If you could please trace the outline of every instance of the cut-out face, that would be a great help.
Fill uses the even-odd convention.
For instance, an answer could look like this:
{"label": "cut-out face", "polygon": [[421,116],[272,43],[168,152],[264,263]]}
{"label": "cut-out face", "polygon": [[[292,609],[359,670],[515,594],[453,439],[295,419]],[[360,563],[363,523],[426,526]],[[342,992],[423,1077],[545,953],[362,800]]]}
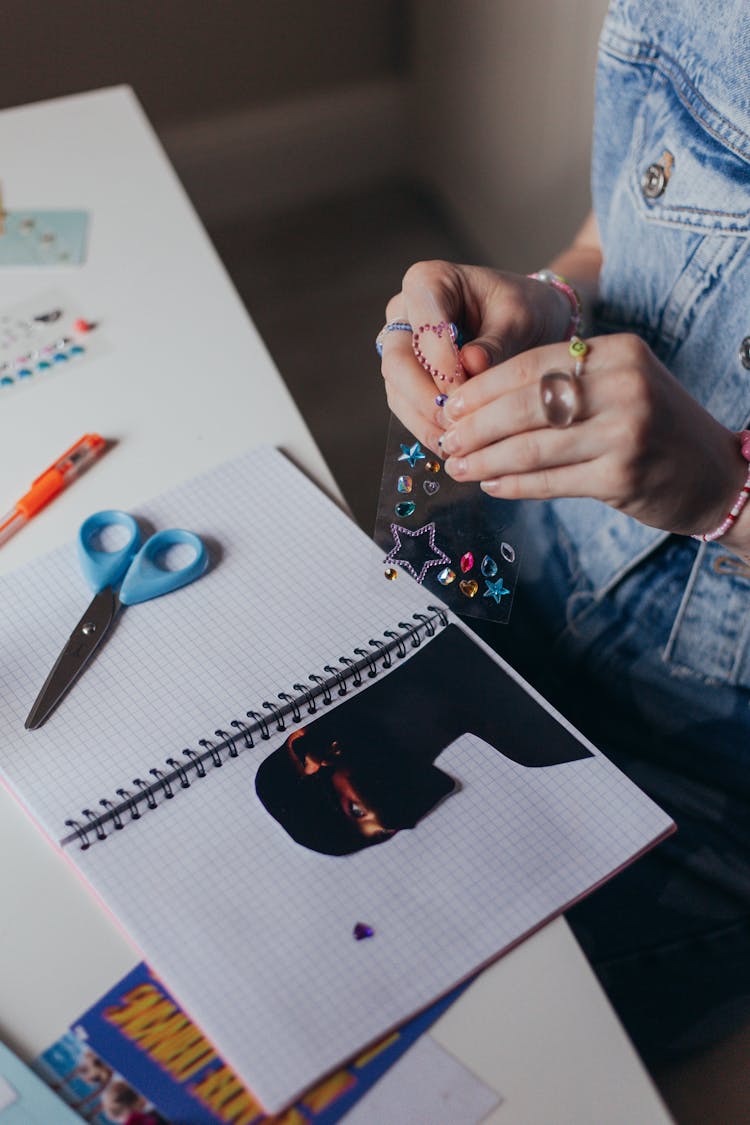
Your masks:
{"label": "cut-out face", "polygon": [[[590,757],[590,752],[531,699],[521,686],[454,625],[450,625],[409,657],[405,643],[399,667],[383,664],[392,670],[337,707],[317,713],[310,723],[289,733],[285,742],[262,762],[255,777],[255,790],[265,808],[296,843],[326,855],[346,855],[389,840],[405,829],[412,829],[459,786],[457,782],[434,764],[444,749],[467,732],[492,745],[499,753],[527,768],[551,766]],[[311,715],[319,709],[308,704]]]}
{"label": "cut-out face", "polygon": [[295,840],[316,850],[331,854],[344,854],[389,840],[400,830],[412,827],[455,787],[453,780],[429,762],[415,762],[402,746],[394,747],[378,741],[367,730],[350,730],[343,721],[344,738],[316,738],[317,727],[298,729],[291,733],[283,746],[261,765],[256,781],[256,789],[265,806]]}

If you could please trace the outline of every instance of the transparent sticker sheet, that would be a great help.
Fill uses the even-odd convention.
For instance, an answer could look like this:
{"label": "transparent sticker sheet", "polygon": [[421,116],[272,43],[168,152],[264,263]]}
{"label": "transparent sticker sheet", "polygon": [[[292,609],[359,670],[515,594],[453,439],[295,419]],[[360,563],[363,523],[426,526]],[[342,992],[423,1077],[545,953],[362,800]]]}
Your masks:
{"label": "transparent sticker sheet", "polygon": [[476,483],[457,483],[445,473],[442,460],[425,448],[392,416],[388,435],[374,536],[384,553],[382,574],[375,576],[381,581],[396,581],[403,570],[460,615],[504,623],[509,621],[520,564],[523,534],[522,507],[517,502],[489,497]]}

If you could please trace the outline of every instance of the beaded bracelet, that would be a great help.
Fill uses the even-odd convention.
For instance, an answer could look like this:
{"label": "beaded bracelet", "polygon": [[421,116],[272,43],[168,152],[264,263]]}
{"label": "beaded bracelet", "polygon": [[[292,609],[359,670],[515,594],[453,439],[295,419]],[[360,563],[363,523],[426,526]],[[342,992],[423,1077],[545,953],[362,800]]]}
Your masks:
{"label": "beaded bracelet", "polygon": [[530,278],[548,284],[564,294],[568,299],[571,305],[571,316],[568,328],[564,339],[569,340],[574,336],[582,336],[583,328],[583,313],[582,304],[578,293],[565,278],[547,269],[543,269],[527,275]]}
{"label": "beaded bracelet", "polygon": [[711,542],[723,536],[735,523],[750,497],[750,431],[744,430],[738,434],[741,442],[741,452],[743,457],[748,463],[748,471],[745,482],[733,506],[719,526],[712,531],[704,534],[693,534],[692,538],[705,542]]}

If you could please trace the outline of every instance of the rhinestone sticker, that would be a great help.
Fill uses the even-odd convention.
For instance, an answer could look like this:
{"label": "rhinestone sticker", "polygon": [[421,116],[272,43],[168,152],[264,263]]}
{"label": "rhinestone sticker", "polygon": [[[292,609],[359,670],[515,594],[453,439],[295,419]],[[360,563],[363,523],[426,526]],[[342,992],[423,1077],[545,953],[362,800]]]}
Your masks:
{"label": "rhinestone sticker", "polygon": [[437,578],[441,585],[447,586],[454,582],[457,573],[449,567],[445,567],[438,573]]}
{"label": "rhinestone sticker", "polygon": [[458,330],[454,324],[442,321],[436,324],[424,324],[414,331],[412,338],[413,351],[420,365],[435,379],[451,383],[463,381],[465,374],[457,346]]}
{"label": "rhinestone sticker", "polygon": [[423,489],[427,495],[434,495],[439,490],[440,486],[439,482],[435,480],[430,479],[423,481]]}
{"label": "rhinestone sticker", "polygon": [[463,573],[469,572],[474,567],[474,557],[472,552],[467,552],[460,558],[460,568]]}
{"label": "rhinestone sticker", "polygon": [[357,922],[353,928],[353,936],[358,941],[373,937],[375,932],[373,928],[367,924],[362,922]]}
{"label": "rhinestone sticker", "polygon": [[494,582],[486,580],[486,589],[483,596],[493,598],[496,604],[499,604],[502,597],[510,593],[509,588],[505,587],[501,577]]}
{"label": "rhinestone sticker", "polygon": [[459,584],[459,588],[462,594],[468,598],[473,598],[477,593],[479,588],[477,582],[473,579],[469,579],[467,580],[462,580]]}
{"label": "rhinestone sticker", "polygon": [[405,518],[410,516],[416,511],[416,504],[412,501],[402,501],[395,506],[395,514],[400,518]]}
{"label": "rhinestone sticker", "polygon": [[485,555],[481,564],[481,573],[486,578],[494,578],[498,572],[498,566],[494,559],[490,555]]}
{"label": "rhinestone sticker", "polygon": [[[394,545],[388,553],[384,561],[386,563],[398,563],[421,584],[424,580],[429,569],[436,566],[444,566],[450,563],[450,558],[435,542],[436,526],[433,521],[417,529],[410,529],[394,524],[389,525],[394,541]],[[419,572],[411,561],[403,556],[403,552],[407,549],[407,545],[402,542],[403,538],[411,539],[413,545],[418,538],[425,553],[421,559]]]}
{"label": "rhinestone sticker", "polygon": [[515,560],[516,556],[514,548],[508,542],[502,542],[500,548],[500,552],[504,560],[512,564]]}
{"label": "rhinestone sticker", "polygon": [[412,477],[408,475],[403,475],[398,478],[397,485],[397,491],[403,494],[407,494],[412,491],[413,483]]}
{"label": "rhinestone sticker", "polygon": [[439,462],[432,460],[428,460],[425,464],[425,471],[435,474],[439,473],[441,470],[441,466]]}
{"label": "rhinestone sticker", "polygon": [[411,446],[401,443],[400,446],[402,452],[398,459],[400,461],[407,461],[411,468],[414,468],[419,460],[425,459],[426,455],[422,450],[419,442],[414,442]]}
{"label": "rhinestone sticker", "polygon": [[384,575],[388,580],[392,581],[396,579],[398,575],[398,570],[393,567],[389,567],[384,570]]}

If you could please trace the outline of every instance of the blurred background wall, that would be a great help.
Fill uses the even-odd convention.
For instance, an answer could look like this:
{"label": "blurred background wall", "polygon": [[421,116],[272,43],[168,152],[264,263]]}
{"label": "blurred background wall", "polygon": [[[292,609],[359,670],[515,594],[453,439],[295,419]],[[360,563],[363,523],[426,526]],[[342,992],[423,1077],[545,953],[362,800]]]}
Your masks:
{"label": "blurred background wall", "polygon": [[606,8],[606,0],[414,0],[409,100],[416,117],[417,161],[444,203],[489,262],[522,272],[540,267],[576,230],[589,207],[589,169],[596,42]]}
{"label": "blurred background wall", "polygon": [[[373,345],[388,300],[412,260],[435,258],[483,262],[524,272],[541,267],[574,231],[589,207],[588,179],[595,48],[606,0],[4,0],[0,6],[0,108],[123,82],[134,87],[360,524],[372,528],[388,416]],[[20,200],[5,180],[5,204],[55,206],[45,183],[34,200]],[[75,160],[75,137],[64,137],[50,161]]]}
{"label": "blurred background wall", "polygon": [[[261,215],[401,175],[422,183],[438,197],[484,258],[519,268],[539,264],[570,234],[587,208],[594,48],[606,0],[280,0],[3,0],[0,51],[0,107],[116,83],[133,85],[205,218],[216,223],[242,213]],[[59,159],[73,158],[74,147],[61,147]]]}

